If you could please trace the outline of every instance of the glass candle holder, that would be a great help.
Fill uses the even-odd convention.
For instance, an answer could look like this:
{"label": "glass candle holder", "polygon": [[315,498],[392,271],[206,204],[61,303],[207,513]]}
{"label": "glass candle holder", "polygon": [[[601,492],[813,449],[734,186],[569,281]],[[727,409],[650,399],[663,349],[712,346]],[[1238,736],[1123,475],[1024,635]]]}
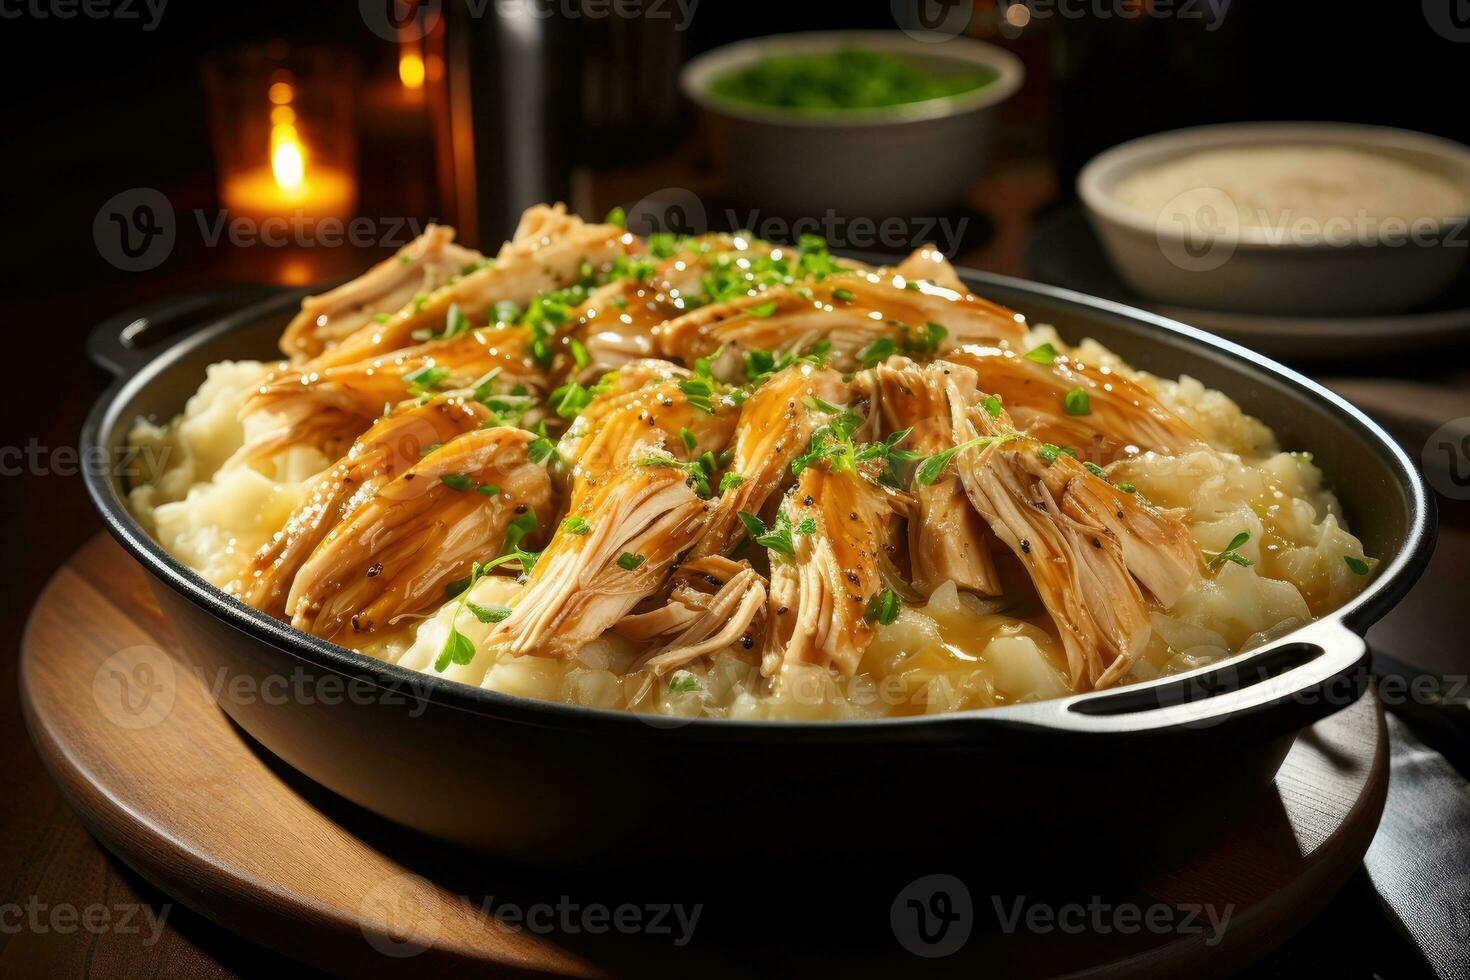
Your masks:
{"label": "glass candle holder", "polygon": [[291,46],[277,40],[266,45],[246,47],[207,61],[202,69],[222,204],[232,219],[241,217],[260,222],[272,217],[312,223],[326,218],[347,219],[355,212],[358,194],[356,143],[353,121],[357,68],[350,56],[322,46]]}

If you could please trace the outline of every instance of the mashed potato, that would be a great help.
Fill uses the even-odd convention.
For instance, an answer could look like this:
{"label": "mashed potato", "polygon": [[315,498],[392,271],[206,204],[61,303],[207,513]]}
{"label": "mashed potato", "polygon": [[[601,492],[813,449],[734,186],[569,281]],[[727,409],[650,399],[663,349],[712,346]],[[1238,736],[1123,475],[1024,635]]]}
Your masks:
{"label": "mashed potato", "polygon": [[[526,697],[687,717],[796,720],[910,715],[1016,703],[1064,695],[1071,690],[1065,654],[1051,620],[1034,600],[978,599],[946,583],[921,606],[905,605],[895,622],[879,628],[854,677],[842,679],[823,667],[792,667],[774,692],[749,659],[727,652],[662,678],[632,668],[639,650],[612,630],[566,660],[504,654],[485,643],[491,629],[453,600],[432,615],[373,640],[360,652],[432,674],[452,624],[477,650],[471,663],[444,665],[442,675],[463,683]],[[1152,613],[1152,635],[1130,678],[1137,680],[1188,670],[1266,641],[1337,607],[1361,590],[1368,577],[1354,573],[1343,557],[1375,565],[1344,526],[1339,505],[1308,454],[1280,452],[1270,431],[1224,395],[1186,377],[1174,382],[1143,374],[1140,382],[1205,438],[1209,445],[1174,457],[1147,453],[1112,464],[1106,478],[1135,487],[1149,502],[1178,512],[1205,557],[1226,550],[1242,531],[1249,536],[1236,550],[1250,565],[1226,561],[1197,576],[1173,607]],[[298,449],[256,466],[225,465],[246,436],[236,418],[241,402],[271,365],[242,361],[215,365],[181,417],[163,427],[139,422],[132,442],[166,452],[167,465],[131,493],[131,508],[168,551],[216,585],[227,583],[305,496],[308,478],[331,461]],[[468,599],[483,606],[506,605],[517,590],[514,578],[496,575],[477,582]],[[1089,340],[1076,349],[1082,359],[1127,368],[1116,356]],[[1054,330],[1041,325],[1031,332],[1030,345],[1060,341]]]}

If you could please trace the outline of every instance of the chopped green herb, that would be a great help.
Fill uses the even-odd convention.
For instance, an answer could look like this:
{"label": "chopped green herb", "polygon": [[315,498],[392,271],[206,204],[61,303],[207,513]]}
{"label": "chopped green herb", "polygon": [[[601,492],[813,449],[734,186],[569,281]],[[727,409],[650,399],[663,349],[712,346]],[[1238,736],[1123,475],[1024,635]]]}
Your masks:
{"label": "chopped green herb", "polygon": [[579,516],[573,516],[564,520],[561,526],[561,530],[567,533],[580,536],[588,534],[591,530],[591,526],[586,520]]}
{"label": "chopped green herb", "polygon": [[569,340],[569,348],[572,354],[576,368],[579,370],[586,368],[590,362],[590,356],[584,344],[575,338]]}
{"label": "chopped green herb", "polygon": [[986,412],[993,418],[999,418],[1002,412],[1002,405],[1001,400],[996,396],[992,395],[985,398],[981,403]]}
{"label": "chopped green herb", "polygon": [[623,552],[616,561],[617,565],[627,571],[633,571],[639,568],[646,560],[645,556],[628,552]]}
{"label": "chopped green herb", "polygon": [[1094,463],[1089,461],[1084,461],[1083,465],[1088,471],[1095,476],[1105,478],[1105,472],[1101,467]]}
{"label": "chopped green herb", "polygon": [[528,448],[528,457],[532,463],[540,463],[557,455],[554,443],[548,437],[540,436],[531,442]]}
{"label": "chopped green herb", "polygon": [[918,484],[926,486],[931,485],[938,479],[953,458],[960,452],[973,447],[1008,441],[1019,438],[1016,433],[997,436],[980,436],[928,457],[921,463],[915,473],[915,479]]}
{"label": "chopped green herb", "polygon": [[855,299],[855,295],[850,290],[843,288],[839,288],[834,290],[832,294],[833,298],[842,302],[851,302]]}
{"label": "chopped green herb", "polygon": [[502,492],[498,486],[491,484],[481,484],[476,487],[476,492],[487,497],[492,497]]}
{"label": "chopped green herb", "polygon": [[679,434],[681,440],[688,451],[692,452],[697,447],[697,436],[686,427],[680,427]]}
{"label": "chopped green herb", "polygon": [[441,482],[450,489],[459,492],[467,492],[475,487],[474,481],[468,477],[462,474],[453,473],[441,476]]}
{"label": "chopped green herb", "polygon": [[462,312],[457,304],[453,304],[449,308],[446,318],[446,327],[442,336],[446,339],[455,337],[467,332],[470,328],[469,322]]}
{"label": "chopped green herb", "polygon": [[692,693],[702,689],[696,677],[691,674],[681,672],[670,679],[669,684],[669,690],[674,693]]}
{"label": "chopped green herb", "polygon": [[794,556],[795,546],[792,535],[796,533],[805,535],[815,533],[816,529],[815,519],[809,516],[794,528],[786,512],[782,510],[777,513],[775,521],[769,528],[756,516],[744,511],[738,512],[738,516],[749,537],[758,545],[788,556]]}
{"label": "chopped green herb", "polygon": [[1365,561],[1350,555],[1344,555],[1343,558],[1346,565],[1355,575],[1363,576],[1369,574],[1371,568]]}
{"label": "chopped green herb", "polygon": [[466,608],[482,623],[498,623],[509,617],[511,611],[508,607],[500,606],[485,606],[466,600]]}
{"label": "chopped green herb", "polygon": [[1115,484],[1116,488],[1124,492],[1132,494],[1137,492],[1135,486],[1130,483],[1123,482]]}
{"label": "chopped green herb", "polygon": [[1245,567],[1252,565],[1252,561],[1239,554],[1237,550],[1248,542],[1250,535],[1248,531],[1241,531],[1231,539],[1225,550],[1214,555],[1209,559],[1208,566],[1212,570],[1221,566],[1224,562],[1229,561]]}
{"label": "chopped green herb", "polygon": [[448,377],[450,372],[445,368],[433,365],[427,365],[404,375],[403,379],[411,393],[415,396],[421,396],[436,390]]}
{"label": "chopped green herb", "polygon": [[941,344],[948,334],[947,327],[931,321],[918,331],[914,336],[910,337],[905,327],[905,350],[912,353],[923,354],[933,354],[937,352]]}
{"label": "chopped green herb", "polygon": [[421,449],[419,453],[420,457],[426,457],[442,447],[442,443],[436,442],[428,445]]}
{"label": "chopped green herb", "polygon": [[548,403],[559,417],[569,421],[573,420],[588,406],[595,396],[595,391],[584,387],[575,381],[568,381],[553,391]]}
{"label": "chopped green herb", "polygon": [[609,211],[604,219],[604,223],[615,226],[619,228],[626,229],[626,213],[622,207],[618,206]]}
{"label": "chopped green herb", "polygon": [[719,494],[724,494],[740,486],[745,482],[745,478],[732,471],[727,471],[721,478],[718,487]]}
{"label": "chopped green herb", "polygon": [[866,620],[871,622],[875,621],[882,625],[889,625],[897,619],[901,609],[901,601],[895,592],[890,589],[885,589],[872,598],[867,605],[864,615]]}
{"label": "chopped green herb", "polygon": [[388,314],[384,313],[374,314],[373,321],[379,324],[386,324],[390,318]]}
{"label": "chopped green herb", "polygon": [[872,368],[897,352],[897,346],[893,338],[884,336],[878,338],[871,344],[862,350],[859,355],[864,368]]}
{"label": "chopped green herb", "polygon": [[1090,415],[1090,396],[1086,390],[1079,388],[1075,388],[1068,391],[1064,397],[1063,404],[1066,414],[1075,416]]}
{"label": "chopped green herb", "polygon": [[773,315],[777,310],[778,304],[774,302],[768,302],[750,308],[746,311],[749,315],[759,318],[767,318]]}
{"label": "chopped green herb", "polygon": [[1050,342],[1042,344],[1026,353],[1023,358],[1034,362],[1046,365],[1054,364],[1058,355],[1054,346]]}

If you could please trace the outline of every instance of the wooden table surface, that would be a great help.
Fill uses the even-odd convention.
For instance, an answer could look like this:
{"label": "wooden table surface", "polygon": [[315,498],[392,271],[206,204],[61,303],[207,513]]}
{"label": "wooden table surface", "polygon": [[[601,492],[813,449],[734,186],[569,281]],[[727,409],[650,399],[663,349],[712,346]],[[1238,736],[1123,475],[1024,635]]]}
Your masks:
{"label": "wooden table surface", "polygon": [[[5,413],[0,447],[39,446],[39,459],[0,479],[6,517],[0,527],[0,553],[7,555],[7,588],[0,591],[0,620],[10,627],[0,651],[0,777],[8,790],[0,821],[0,976],[126,976],[233,977],[300,968],[231,935],[170,900],[115,861],[96,844],[50,782],[26,735],[15,695],[15,659],[24,615],[51,572],[100,527],[63,455],[75,445],[82,418],[101,387],[101,379],[81,368],[84,328],[134,302],[177,289],[259,279],[260,268],[224,262],[217,253],[172,261],[164,277],[118,277],[85,289],[62,277],[5,310],[15,324],[57,323],[56,297],[65,296],[64,314],[52,336],[40,329],[26,334],[19,362],[50,366],[43,370],[13,371],[7,387],[22,411]],[[1416,668],[1441,673],[1464,673],[1470,664],[1460,634],[1465,581],[1470,580],[1470,506],[1441,499],[1442,533],[1431,568],[1415,591],[1369,635],[1374,644]],[[1345,975],[1411,975],[1401,944],[1379,915],[1370,885],[1359,875],[1310,927],[1254,972],[1262,976],[1286,975],[1307,965]],[[1023,165],[1002,168],[980,183],[972,203],[990,221],[989,236],[961,258],[966,264],[1022,276],[1021,250],[1033,213],[1053,197],[1054,185],[1044,166]],[[669,186],[645,175],[609,175],[597,193],[605,199],[626,200],[641,186]],[[340,249],[319,257],[323,277],[345,274],[372,259]],[[1358,937],[1358,942],[1343,944],[1343,934]]]}

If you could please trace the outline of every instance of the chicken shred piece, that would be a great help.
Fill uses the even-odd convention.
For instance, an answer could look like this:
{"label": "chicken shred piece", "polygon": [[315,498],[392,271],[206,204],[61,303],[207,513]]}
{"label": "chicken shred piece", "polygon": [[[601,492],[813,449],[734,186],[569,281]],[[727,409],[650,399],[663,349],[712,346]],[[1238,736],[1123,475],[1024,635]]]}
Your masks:
{"label": "chicken shred piece", "polygon": [[585,262],[597,268],[625,255],[633,245],[633,237],[612,225],[588,224],[562,210],[543,208],[524,215],[516,238],[504,245],[492,262],[413,299],[382,322],[371,321],[306,363],[313,371],[360,361],[411,345],[415,333],[422,330],[442,332],[452,305],[474,323],[487,319],[496,303],[505,301],[523,308],[539,294],[569,286],[580,279]]}
{"label": "chicken shred piece", "polygon": [[336,458],[383,413],[385,405],[393,405],[414,395],[409,378],[422,369],[442,369],[446,374],[434,387],[443,391],[469,386],[493,371],[495,387],[506,390],[518,384],[539,392],[546,380],[527,353],[527,331],[521,328],[496,329],[473,330],[452,339],[432,341],[361,361],[325,369],[291,368],[274,372],[245,400],[240,413],[242,420],[259,412],[270,422],[252,435],[225,465],[233,466],[270,457],[296,444],[319,448],[328,458]]}
{"label": "chicken shred piece", "polygon": [[371,425],[339,463],[313,478],[307,498],[292,514],[281,531],[259,550],[239,579],[227,586],[226,591],[274,617],[284,619],[287,596],[298,571],[327,533],[349,512],[374,496],[381,487],[420,461],[425,452],[465,432],[479,428],[490,416],[479,403],[442,395],[425,404],[409,403]]}
{"label": "chicken shred piece", "polygon": [[520,429],[493,426],[459,435],[429,454],[346,515],[319,544],[296,575],[285,606],[294,627],[346,645],[409,617],[429,614],[444,601],[446,585],[468,575],[471,564],[501,552],[511,520],[531,512],[540,523],[553,514],[551,486],[544,467],[530,462],[526,451],[535,435]]}
{"label": "chicken shred piece", "polygon": [[[913,587],[926,596],[949,580],[959,588],[982,595],[998,595],[1002,589],[991,551],[995,538],[970,503],[952,466],[930,485],[915,484],[916,515],[908,524],[908,545]],[[956,445],[952,416],[956,410],[965,417],[979,405],[975,372],[966,367],[939,362],[923,367],[905,358],[893,357],[872,371],[874,415],[881,420],[880,438],[908,429],[912,431],[901,447],[929,456]]]}
{"label": "chicken shred piece", "polygon": [[[915,283],[918,289],[906,289],[903,277],[890,274],[853,272],[830,275],[818,283],[772,287],[756,294],[705,306],[665,323],[660,329],[659,342],[663,355],[687,363],[722,352],[714,366],[715,374],[726,380],[739,380],[740,354],[754,350],[801,354],[823,341],[829,344],[825,362],[839,371],[852,371],[864,366],[864,359],[876,356],[874,344],[891,344],[893,350],[917,349],[940,354],[966,343],[1018,342],[1025,336],[1025,324],[1014,312],[976,297],[932,284]],[[942,335],[929,340],[930,323],[943,327]]]}
{"label": "chicken shred piece", "polygon": [[327,292],[302,299],[301,310],[282,333],[280,351],[297,364],[315,356],[372,322],[376,315],[393,313],[411,304],[416,295],[433,293],[455,275],[463,274],[484,261],[484,256],[476,250],[454,244],[454,229],[432,223],[415,240],[362,275]]}
{"label": "chicken shred piece", "polygon": [[1149,611],[1138,583],[1146,579],[1161,601],[1182,591],[1196,572],[1197,563],[1183,524],[1149,510],[1148,506],[1086,470],[1079,461],[1029,438],[1003,435],[996,441],[958,453],[954,461],[970,501],[1026,570],[1042,602],[1057,624],[1076,690],[1099,689],[1118,683],[1129,671],[1152,633]]}
{"label": "chicken shred piece", "polygon": [[735,427],[732,459],[727,472],[741,479],[738,485],[721,494],[711,510],[708,524],[693,552],[695,558],[726,553],[744,537],[745,531],[737,516],[742,511],[758,514],[786,477],[792,460],[807,449],[814,431],[826,418],[808,407],[808,400],[814,398],[830,403],[847,401],[848,387],[837,372],[808,365],[793,365],[768,378],[742,405]]}
{"label": "chicken shred piece", "polygon": [[[870,602],[884,590],[883,570],[897,546],[900,518],[912,504],[907,495],[882,486],[853,471],[834,472],[823,463],[804,469],[785,502],[792,525],[793,556],[772,555],[767,643],[761,672],[774,678],[788,664],[816,664],[832,668],[843,675],[852,677],[874,635],[874,625],[866,618]],[[810,518],[815,526],[811,533],[801,533],[800,526]]]}
{"label": "chicken shred piece", "polygon": [[596,481],[579,500],[570,517],[587,522],[581,534],[570,530],[565,520],[535,564],[525,588],[510,602],[511,614],[495,627],[488,640],[515,655],[569,656],[624,617],[639,601],[658,590],[674,562],[692,545],[703,523],[705,506],[676,468],[641,466],[641,460],[651,450],[639,444],[619,467]]}
{"label": "chicken shred piece", "polygon": [[681,610],[683,615],[665,618],[659,633],[648,632],[649,621],[639,623],[637,616],[624,617],[617,630],[624,636],[639,635],[647,641],[661,635],[674,634],[661,646],[646,653],[631,665],[630,672],[646,668],[659,676],[701,658],[738,646],[745,651],[758,648],[763,640],[767,600],[766,580],[746,562],[736,562],[720,556],[710,556],[685,562],[674,574],[676,583],[664,608]]}
{"label": "chicken shred piece", "polygon": [[[1002,347],[971,345],[946,353],[946,360],[974,369],[980,391],[997,396],[1019,429],[1045,442],[1076,449],[1083,458],[1103,466],[1133,451],[1151,451],[1174,454],[1202,444],[1202,436],[1166,408],[1141,385],[1106,366],[1084,365],[1066,354],[1057,354],[1054,363],[1042,363]],[[1075,415],[1067,409],[1070,392],[1086,393],[1085,405],[1079,399],[1073,402]]]}

